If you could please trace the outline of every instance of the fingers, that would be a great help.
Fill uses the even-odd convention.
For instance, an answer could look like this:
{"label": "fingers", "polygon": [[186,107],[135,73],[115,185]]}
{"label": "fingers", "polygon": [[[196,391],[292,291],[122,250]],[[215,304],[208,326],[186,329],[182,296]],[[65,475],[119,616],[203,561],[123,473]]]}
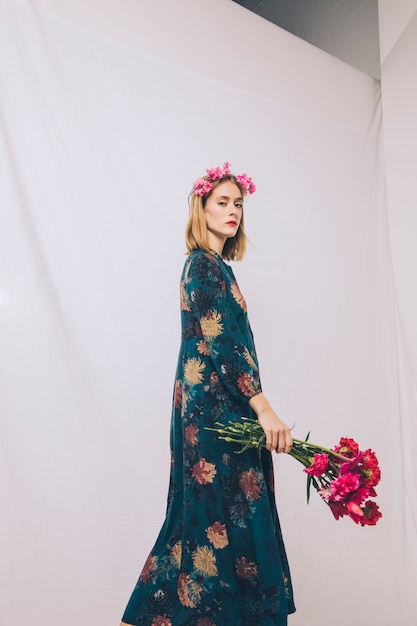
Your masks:
{"label": "fingers", "polygon": [[[293,445],[293,441],[291,433],[289,429],[288,428],[285,432],[285,436],[283,446],[283,450],[281,450],[285,453],[289,453],[291,450]],[[276,451],[279,452],[279,450]]]}
{"label": "fingers", "polygon": [[288,427],[281,429],[265,429],[266,441],[265,447],[270,451],[275,451],[278,453],[288,453],[291,451],[293,443],[292,438],[290,431]]}
{"label": "fingers", "polygon": [[269,409],[258,415],[258,419],[265,433],[265,447],[270,451],[274,450],[279,453],[285,452],[287,453],[291,451],[293,441],[289,427],[279,418],[273,410],[269,406]]}
{"label": "fingers", "polygon": [[278,440],[275,449],[277,453],[287,453],[291,451],[292,447],[292,436],[287,426],[286,428],[278,432]]}
{"label": "fingers", "polygon": [[272,430],[273,429],[267,429],[266,431],[265,429],[266,440],[265,447],[270,451],[276,450],[278,443],[278,434],[277,432]]}

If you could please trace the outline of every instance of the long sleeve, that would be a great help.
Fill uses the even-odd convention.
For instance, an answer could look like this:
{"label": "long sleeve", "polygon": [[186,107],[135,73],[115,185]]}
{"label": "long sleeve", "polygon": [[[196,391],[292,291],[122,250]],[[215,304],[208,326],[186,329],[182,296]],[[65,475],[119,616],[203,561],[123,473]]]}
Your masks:
{"label": "long sleeve", "polygon": [[247,317],[245,304],[236,283],[232,281],[228,288],[226,277],[222,271],[220,260],[208,253],[198,252],[190,257],[185,269],[182,286],[182,305],[191,312],[197,325],[201,339],[197,347],[201,354],[205,354],[211,358],[219,378],[228,391],[241,402],[248,402],[250,398],[261,391],[261,387],[258,364],[251,331]]}

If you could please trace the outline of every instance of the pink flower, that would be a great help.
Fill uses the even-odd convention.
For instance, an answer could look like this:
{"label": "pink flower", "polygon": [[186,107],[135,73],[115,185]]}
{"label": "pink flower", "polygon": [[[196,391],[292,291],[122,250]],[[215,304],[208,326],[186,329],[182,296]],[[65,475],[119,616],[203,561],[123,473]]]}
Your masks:
{"label": "pink flower", "polygon": [[[194,182],[192,189],[193,193],[203,196],[212,190],[213,186],[213,183],[231,174],[231,167],[229,162],[225,162],[222,167],[207,168],[205,175]],[[241,186],[244,194],[251,194],[255,192],[256,188],[252,180],[245,172],[244,174],[237,176],[236,179]]]}
{"label": "pink flower", "polygon": [[245,173],[241,174],[243,175],[238,175],[236,178],[242,187],[245,193],[253,194],[256,190],[256,187],[253,182],[251,177],[250,177]]}
{"label": "pink flower", "polygon": [[202,179],[204,178],[199,178],[194,182],[193,187],[193,192],[197,194],[198,195],[203,196],[207,193],[212,189],[212,184],[207,180]]}
{"label": "pink flower", "polygon": [[222,169],[219,167],[215,167],[217,168],[206,169],[207,175],[210,180],[213,181],[220,179],[223,175]]}
{"label": "pink flower", "polygon": [[311,476],[320,476],[326,471],[328,467],[328,463],[329,459],[327,454],[314,454],[314,460],[310,467],[306,468],[304,471]]}
{"label": "pink flower", "polygon": [[329,502],[331,498],[331,492],[330,487],[325,487],[327,488],[320,488],[319,487],[318,492],[322,499],[326,501],[327,502]]}
{"label": "pink flower", "polygon": [[356,456],[350,460],[341,464],[339,470],[341,474],[345,474],[346,473],[351,472],[355,473],[358,472],[358,467],[362,462],[364,457],[364,453],[363,452],[359,452],[357,456]]}
{"label": "pink flower", "polygon": [[335,501],[342,501],[347,499],[350,494],[358,489],[360,485],[360,481],[358,475],[350,473],[345,474],[341,475],[333,481],[330,486],[331,494],[331,499]]}

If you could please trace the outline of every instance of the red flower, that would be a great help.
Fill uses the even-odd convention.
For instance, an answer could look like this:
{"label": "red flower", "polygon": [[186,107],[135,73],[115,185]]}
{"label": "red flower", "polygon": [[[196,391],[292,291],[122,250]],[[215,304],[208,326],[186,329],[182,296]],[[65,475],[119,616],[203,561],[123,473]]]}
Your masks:
{"label": "red flower", "polygon": [[339,502],[329,501],[328,504],[336,520],[337,520],[345,515],[345,506],[343,503]]}
{"label": "red flower", "polygon": [[367,525],[375,525],[382,516],[382,514],[379,510],[378,506],[375,502],[368,500],[364,505],[363,511],[364,515],[360,522],[362,526]]}
{"label": "red flower", "polygon": [[[355,502],[360,505],[371,495],[369,490],[367,486],[360,486],[357,491],[353,493],[349,499]],[[376,495],[375,491],[373,495]]]}
{"label": "red flower", "polygon": [[328,463],[329,459],[327,454],[314,454],[314,460],[310,467],[306,468],[304,471],[308,474],[312,476],[320,476],[326,471],[328,467]]}
{"label": "red flower", "polygon": [[334,450],[345,456],[353,457],[358,455],[359,451],[359,447],[357,443],[354,439],[350,438],[344,438],[346,437],[340,439],[340,442],[338,446],[335,446]]}
{"label": "red flower", "polygon": [[373,487],[377,485],[380,481],[381,473],[379,465],[378,460],[374,452],[370,449],[365,451],[363,461],[363,467],[365,475],[365,482],[368,486]]}

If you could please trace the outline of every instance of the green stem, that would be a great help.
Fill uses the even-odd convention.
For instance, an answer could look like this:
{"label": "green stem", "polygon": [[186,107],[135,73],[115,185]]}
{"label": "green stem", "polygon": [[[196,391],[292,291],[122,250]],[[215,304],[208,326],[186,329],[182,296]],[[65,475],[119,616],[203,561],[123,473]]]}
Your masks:
{"label": "green stem", "polygon": [[[206,427],[206,429],[217,433],[220,439],[242,445],[241,452],[251,447],[259,447],[265,444],[265,434],[259,422],[251,418],[247,418],[243,417],[241,422],[233,422],[226,425],[216,421],[214,429]],[[294,438],[293,441],[293,449],[289,454],[297,460],[307,467],[312,464],[312,456],[316,453],[325,453],[333,457],[346,462],[352,461],[352,459],[344,456],[339,453],[322,446]]]}
{"label": "green stem", "polygon": [[347,462],[352,460],[351,458],[347,457],[336,452],[335,451],[319,445],[293,438],[293,442],[297,444],[301,444],[301,446],[307,445],[305,446],[309,447],[314,448],[320,451],[324,452],[342,460]]}

